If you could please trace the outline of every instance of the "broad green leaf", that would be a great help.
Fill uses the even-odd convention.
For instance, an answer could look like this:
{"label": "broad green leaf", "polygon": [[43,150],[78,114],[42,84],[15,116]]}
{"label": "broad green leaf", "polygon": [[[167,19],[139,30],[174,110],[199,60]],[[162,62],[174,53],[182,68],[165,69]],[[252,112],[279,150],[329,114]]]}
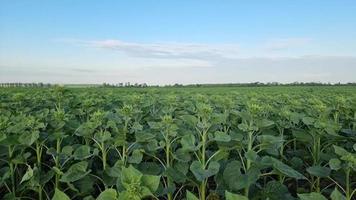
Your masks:
{"label": "broad green leaf", "polygon": [[250,160],[253,161],[255,161],[256,160],[258,156],[256,152],[252,150],[248,150],[250,151],[246,152],[245,157]]}
{"label": "broad green leaf", "polygon": [[145,132],[137,132],[136,134],[135,132],[136,141],[139,142],[148,142],[154,138],[155,138],[155,135]]}
{"label": "broad green leaf", "polygon": [[186,135],[185,135],[181,138],[180,142],[182,146],[182,149],[185,151],[195,151],[196,149],[195,143],[195,139],[194,135],[190,134]]}
{"label": "broad green leaf", "polygon": [[56,167],[52,167],[52,169],[55,173],[59,175],[63,175],[64,174],[60,169]]}
{"label": "broad green leaf", "polygon": [[0,133],[0,142],[6,139],[6,137],[7,137],[5,133]]}
{"label": "broad green leaf", "polygon": [[91,155],[90,150],[90,146],[84,145],[82,145],[75,150],[73,155],[74,159],[79,160],[81,160],[89,158]]}
{"label": "broad green leaf", "polygon": [[60,180],[62,182],[68,182],[68,183],[76,181],[84,177],[91,172],[91,170],[87,171],[88,164],[86,161],[82,161],[77,163],[76,163],[71,166],[63,175]]}
{"label": "broad green leaf", "polygon": [[191,159],[191,154],[183,149],[182,148],[178,148],[180,149],[177,149],[175,153],[173,154],[174,158],[182,162],[189,162]]}
{"label": "broad green leaf", "polygon": [[147,187],[152,193],[156,191],[158,188],[160,181],[160,176],[148,175],[143,175],[141,181],[142,179],[142,185]]}
{"label": "broad green leaf", "polygon": [[102,192],[100,194],[96,199],[97,200],[117,200],[117,193],[115,189],[107,189]]}
{"label": "broad green leaf", "polygon": [[189,200],[199,200],[194,194],[187,190],[186,193],[186,199]]}
{"label": "broad green leaf", "polygon": [[55,190],[54,197],[53,195],[52,200],[70,200],[70,198],[63,192],[56,188]]}
{"label": "broad green leaf", "polygon": [[94,187],[95,187],[96,182],[94,181],[96,181],[94,177],[88,176],[86,176],[81,179],[75,182],[75,186],[78,188],[79,192],[85,194],[83,193],[88,194],[92,192]]}
{"label": "broad green leaf", "polygon": [[120,192],[119,195],[118,200],[142,200],[140,196],[139,197],[139,193],[135,194],[132,194],[127,191],[122,191],[124,192]]}
{"label": "broad green leaf", "polygon": [[293,132],[293,136],[299,141],[309,143],[312,141],[313,141],[313,139],[311,135],[307,132],[304,130],[296,130],[294,131]]}
{"label": "broad green leaf", "polygon": [[33,168],[32,170],[31,166],[28,166],[28,168],[26,172],[22,178],[20,184],[32,178],[34,173]]}
{"label": "broad green leaf", "polygon": [[128,159],[128,161],[129,163],[138,164],[142,161],[143,155],[141,150],[137,149],[136,148]]}
{"label": "broad green leaf", "polygon": [[330,175],[331,169],[326,167],[318,166],[311,166],[313,167],[309,167],[306,169],[309,174],[319,177],[328,177]]}
{"label": "broad green leaf", "polygon": [[235,181],[240,179],[239,178],[241,174],[241,162],[235,160],[233,161],[232,161],[227,164],[223,173],[223,178],[225,182],[230,190],[238,190],[244,187],[241,187],[238,186],[236,185],[240,183],[240,181]]}
{"label": "broad green leaf", "polygon": [[215,135],[214,138],[215,141],[220,142],[228,142],[232,139],[231,138],[227,133],[219,131],[216,131],[214,135]]}
{"label": "broad green leaf", "polygon": [[187,177],[186,176],[186,175],[181,172],[177,170],[172,167],[170,167],[166,168],[166,172],[165,170],[166,176],[167,176],[173,180],[175,182],[179,183],[183,183],[185,182]]}
{"label": "broad green leaf", "polygon": [[1,173],[0,178],[0,185],[2,185],[5,181],[11,177],[11,176],[10,172],[9,167],[4,167],[0,169],[0,175]]}
{"label": "broad green leaf", "polygon": [[97,132],[94,136],[94,139],[101,143],[106,141],[110,139],[111,137],[111,136],[110,132],[106,131],[99,131],[101,132]]}
{"label": "broad green leaf", "polygon": [[63,154],[67,156],[71,156],[73,151],[73,147],[69,145],[65,146],[62,148],[62,154]]}
{"label": "broad green leaf", "polygon": [[315,119],[310,117],[303,117],[302,120],[303,123],[307,125],[312,125],[315,121]]}
{"label": "broad green leaf", "polygon": [[338,159],[334,158],[329,160],[329,165],[332,170],[339,170],[341,167],[341,161]]}
{"label": "broad green leaf", "polygon": [[198,120],[195,116],[191,115],[182,115],[181,117],[184,122],[193,127],[198,123]]}
{"label": "broad green leaf", "polygon": [[208,166],[208,169],[203,169],[203,168],[202,164],[198,161],[195,161],[191,164],[190,169],[198,181],[204,181],[205,179],[218,173],[220,166],[220,164],[219,163],[215,161],[211,161]]}
{"label": "broad green leaf", "polygon": [[271,158],[273,163],[272,166],[273,164],[274,169],[275,169],[281,173],[289,177],[299,179],[306,179],[302,174],[292,168],[280,161],[274,158]]}
{"label": "broad green leaf", "polygon": [[226,200],[247,200],[249,199],[245,196],[237,194],[234,194],[227,191],[225,191],[225,194]]}
{"label": "broad green leaf", "polygon": [[336,154],[340,156],[344,156],[350,153],[343,148],[335,145],[333,145],[334,149]]}
{"label": "broad green leaf", "polygon": [[39,135],[39,131],[32,131],[34,132],[22,134],[21,137],[18,138],[19,142],[25,145],[31,146],[37,139],[38,141]]}
{"label": "broad green leaf", "polygon": [[258,129],[259,128],[266,128],[270,127],[274,125],[274,122],[270,120],[264,119],[260,120],[257,122]]}
{"label": "broad green leaf", "polygon": [[331,196],[331,200],[346,200],[346,197],[338,191],[339,190],[335,187],[334,191],[332,192],[330,198]]}
{"label": "broad green leaf", "polygon": [[[153,196],[153,194],[149,188],[145,186],[141,186],[140,189],[139,195],[141,198],[141,199],[146,197]],[[136,194],[137,196],[137,193]]]}
{"label": "broad green leaf", "polygon": [[262,136],[258,136],[258,139],[264,148],[269,148],[271,147],[278,148],[282,145],[284,141],[282,137],[278,136],[268,135],[260,135]]}
{"label": "broad green leaf", "polygon": [[128,186],[132,183],[138,183],[140,182],[143,175],[141,172],[136,169],[131,165],[127,168],[123,168],[122,171],[122,175],[121,179],[122,183],[125,187],[130,187]]}
{"label": "broad green leaf", "polygon": [[312,192],[312,193],[297,194],[300,199],[301,200],[327,200],[324,196],[319,193]]}
{"label": "broad green leaf", "polygon": [[268,181],[268,182],[261,190],[261,194],[259,195],[259,199],[278,200],[294,200],[294,199],[289,192],[287,187],[283,184],[278,181]]}

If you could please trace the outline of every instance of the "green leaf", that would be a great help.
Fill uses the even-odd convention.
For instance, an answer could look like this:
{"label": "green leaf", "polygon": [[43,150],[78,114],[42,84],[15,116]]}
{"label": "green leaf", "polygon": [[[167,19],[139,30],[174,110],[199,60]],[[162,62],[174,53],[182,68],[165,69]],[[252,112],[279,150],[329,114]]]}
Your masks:
{"label": "green leaf", "polygon": [[186,193],[186,199],[189,200],[199,200],[194,194],[187,190]]}
{"label": "green leaf", "polygon": [[34,132],[22,134],[18,139],[20,143],[25,145],[30,146],[37,140],[38,140],[39,136],[39,131],[32,131]]}
{"label": "green leaf", "polygon": [[[233,161],[232,161],[227,164],[223,173],[223,177],[224,181],[227,185],[230,190],[232,190],[236,191],[244,187],[248,183],[244,184],[240,184],[242,183],[242,179],[240,178],[241,174],[240,169],[241,171],[241,162],[235,160]],[[235,181],[238,180],[240,181]]]}
{"label": "green leaf", "polygon": [[28,165],[28,168],[26,172],[22,178],[20,184],[32,178],[33,176],[33,170],[30,165],[29,167]]}
{"label": "green leaf", "polygon": [[127,168],[123,168],[122,170],[122,174],[121,181],[125,188],[128,188],[131,183],[138,183],[140,182],[143,175],[141,172],[136,169],[131,165]]}
{"label": "green leaf", "polygon": [[156,191],[158,188],[160,181],[160,176],[148,175],[143,175],[142,178],[142,185],[147,187],[152,193]]}
{"label": "green leaf", "polygon": [[62,153],[67,156],[71,156],[73,151],[73,147],[69,145],[65,146],[62,148]]}
{"label": "green leaf", "polygon": [[173,153],[174,158],[178,160],[183,162],[187,162],[191,160],[191,154],[187,151],[183,150],[185,149],[180,148],[179,149],[178,148],[174,154]]}
{"label": "green leaf", "polygon": [[97,132],[94,136],[94,139],[101,143],[106,141],[109,140],[110,140],[111,136],[110,132],[106,131],[99,131],[101,132]]}
{"label": "green leaf", "polygon": [[7,137],[5,133],[0,133],[0,142],[6,139]]}
{"label": "green leaf", "polygon": [[274,122],[270,120],[264,119],[257,121],[257,124],[258,128],[266,128],[270,127],[274,125]]}
{"label": "green leaf", "polygon": [[220,166],[220,164],[219,163],[215,161],[211,161],[208,166],[208,169],[203,169],[203,168],[202,164],[198,161],[195,161],[191,164],[190,169],[198,181],[204,181],[205,179],[218,173]]}
{"label": "green leaf", "polygon": [[135,133],[136,141],[137,142],[148,142],[154,138],[155,138],[155,135],[145,132],[137,132]]}
{"label": "green leaf", "polygon": [[280,161],[274,158],[270,157],[272,161],[272,164],[274,168],[275,169],[281,173],[289,177],[295,178],[298,179],[306,179],[302,174],[292,168]]}
{"label": "green leaf", "polygon": [[128,159],[129,164],[130,163],[137,164],[141,163],[143,156],[143,154],[141,150],[137,149],[135,149],[132,154]]}
{"label": "green leaf", "polygon": [[343,148],[335,145],[333,145],[334,149],[336,154],[340,156],[344,156],[349,154],[350,153]]}
{"label": "green leaf", "polygon": [[312,193],[297,194],[300,199],[301,200],[327,200],[324,196],[319,193],[312,192]]}
{"label": "green leaf", "polygon": [[247,200],[249,199],[245,196],[237,194],[234,194],[227,191],[225,191],[225,194],[226,200]]}
{"label": "green leaf", "polygon": [[173,168],[174,167],[168,167],[165,172],[166,176],[167,176],[173,180],[175,182],[179,183],[183,183],[185,182],[187,177],[186,176],[186,175],[182,173],[182,172],[178,170]]}
{"label": "green leaf", "polygon": [[[149,188],[145,186],[141,186],[140,189],[139,196],[144,199],[146,197],[153,196],[153,195],[150,189]],[[135,195],[137,195],[136,193]]]}
{"label": "green leaf", "polygon": [[64,174],[60,169],[56,167],[52,167],[52,169],[55,173],[59,175],[63,175]]}
{"label": "green leaf", "polygon": [[52,200],[70,200],[70,198],[63,192],[56,188],[55,190],[54,197],[53,195]]}
{"label": "green leaf", "polygon": [[76,163],[71,166],[63,175],[60,180],[62,182],[68,182],[68,183],[76,181],[84,177],[91,172],[91,170],[87,171],[88,164],[86,161],[82,161],[77,163]]}
{"label": "green leaf", "polygon": [[195,139],[194,135],[190,134],[186,135],[185,135],[181,138],[180,142],[182,146],[182,149],[185,151],[195,151],[196,149],[195,143]]}
{"label": "green leaf", "polygon": [[231,141],[231,138],[227,133],[219,131],[216,131],[214,135],[215,135],[214,140],[218,142],[227,142]]}
{"label": "green leaf", "polygon": [[256,152],[252,150],[248,150],[250,151],[246,152],[245,157],[250,160],[253,161],[255,161],[256,160],[258,156]]}
{"label": "green leaf", "polygon": [[79,160],[87,159],[87,158],[91,157],[90,148],[91,147],[86,145],[82,145],[76,149],[73,155],[74,159]]}
{"label": "green leaf", "polygon": [[339,190],[335,187],[334,191],[332,192],[330,198],[331,196],[331,200],[346,200],[346,197],[338,191]]}
{"label": "green leaf", "polygon": [[313,167],[309,167],[306,169],[308,173],[314,176],[321,177],[328,177],[330,175],[331,169],[326,167],[318,166],[311,166]]}
{"label": "green leaf", "polygon": [[287,187],[283,184],[278,181],[271,180],[273,181],[268,181],[268,182],[262,189],[258,199],[278,200],[290,200],[294,199],[289,192]]}
{"label": "green leaf", "polygon": [[315,121],[315,119],[310,117],[303,117],[302,120],[303,123],[307,125],[312,125]]}
{"label": "green leaf", "polygon": [[117,193],[115,189],[109,188],[111,189],[107,189],[100,193],[100,195],[95,199],[98,200],[117,200]]}
{"label": "green leaf", "polygon": [[336,158],[333,158],[329,160],[329,165],[332,170],[336,170],[336,171],[340,169],[341,167],[341,162],[340,160]]}

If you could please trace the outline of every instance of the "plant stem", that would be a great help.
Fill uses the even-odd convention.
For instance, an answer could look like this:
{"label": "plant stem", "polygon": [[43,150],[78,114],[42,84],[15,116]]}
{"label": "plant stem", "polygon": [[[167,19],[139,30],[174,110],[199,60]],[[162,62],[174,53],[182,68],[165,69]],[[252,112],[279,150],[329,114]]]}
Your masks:
{"label": "plant stem", "polygon": [[12,162],[13,150],[10,145],[8,148],[9,159],[9,163],[11,178],[11,185],[12,183],[11,188],[12,192],[15,196],[15,177],[14,166]]}
{"label": "plant stem", "polygon": [[[61,150],[60,147],[60,143],[61,143],[60,139],[57,139],[56,144],[56,153],[55,166],[59,169],[60,169],[59,162],[59,155]],[[59,188],[59,180],[60,176],[59,178],[60,175],[56,173],[55,180],[55,188]]]}
{"label": "plant stem", "polygon": [[[203,130],[202,135],[202,141],[201,158],[201,162],[203,169],[204,170],[205,170],[206,162],[206,146],[207,134],[207,130]],[[200,198],[201,200],[205,200],[206,198],[206,182],[207,181],[203,180],[200,186],[200,189],[201,193]]]}
{"label": "plant stem", "polygon": [[[248,145],[247,152],[251,150],[252,150],[253,140],[253,133],[251,130],[248,134]],[[251,160],[247,159],[246,164],[246,170],[245,172],[246,174],[249,169],[251,165]],[[245,189],[245,195],[248,199],[249,191],[249,187],[248,185]]]}
{"label": "plant stem", "polygon": [[[125,166],[126,160],[126,150],[127,152],[126,147],[125,141],[124,143],[122,149],[122,160]],[[123,130],[124,138],[126,142],[127,128],[128,124],[128,120],[125,120],[124,128]]]}
{"label": "plant stem", "polygon": [[[283,158],[284,150],[284,146],[282,142],[282,146],[280,148],[280,156],[282,160]],[[283,140],[284,134],[284,128],[280,128],[279,132],[280,130],[280,135]]]}
{"label": "plant stem", "polygon": [[103,171],[107,170],[106,169],[107,163],[106,165],[107,157],[107,152],[106,151],[104,142],[103,141],[101,145],[102,155],[102,159]]}
{"label": "plant stem", "polygon": [[[40,176],[41,174],[41,162],[42,148],[37,140],[36,145],[36,149],[37,165],[39,173]],[[41,183],[38,187],[38,196],[39,200],[40,200],[44,199],[42,197],[42,188]]]}
{"label": "plant stem", "polygon": [[346,200],[351,200],[350,189],[350,169],[349,167],[346,171]]}
{"label": "plant stem", "polygon": [[[166,166],[167,168],[170,167],[171,163],[170,165],[170,142],[168,136],[168,134],[167,134],[165,139],[166,141]],[[167,186],[169,190],[171,186],[171,181],[169,177],[167,177]],[[172,200],[172,193],[170,192],[169,191],[167,195],[168,199],[168,200]]]}

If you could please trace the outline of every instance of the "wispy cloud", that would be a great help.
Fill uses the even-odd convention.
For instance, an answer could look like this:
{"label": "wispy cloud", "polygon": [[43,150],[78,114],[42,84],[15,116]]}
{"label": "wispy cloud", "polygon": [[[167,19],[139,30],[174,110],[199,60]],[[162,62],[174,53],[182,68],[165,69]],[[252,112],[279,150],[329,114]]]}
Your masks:
{"label": "wispy cloud", "polygon": [[302,47],[310,43],[312,39],[308,38],[283,38],[281,39],[273,39],[266,42],[263,46],[264,49],[269,50],[284,50],[294,48]]}
{"label": "wispy cloud", "polygon": [[61,39],[56,41],[64,42],[81,45],[89,47],[99,48],[119,52],[130,57],[141,58],[166,59],[177,59],[204,60],[209,61],[214,60],[243,58],[250,57],[253,55],[257,55],[260,57],[283,57],[285,52],[288,50],[292,50],[305,47],[310,44],[311,40],[310,38],[282,38],[280,39],[273,39],[257,44],[242,48],[240,44],[210,43],[190,43],[168,42],[158,42],[154,43],[138,42],[132,42],[114,39],[102,40],[89,40],[67,39]]}
{"label": "wispy cloud", "polygon": [[188,43],[141,43],[127,42],[119,40],[99,40],[97,41],[87,41],[86,43],[92,46],[122,52],[130,56],[137,57],[160,58],[188,59],[195,59],[218,58],[225,58],[234,57],[239,54],[240,49],[237,44],[210,44]]}

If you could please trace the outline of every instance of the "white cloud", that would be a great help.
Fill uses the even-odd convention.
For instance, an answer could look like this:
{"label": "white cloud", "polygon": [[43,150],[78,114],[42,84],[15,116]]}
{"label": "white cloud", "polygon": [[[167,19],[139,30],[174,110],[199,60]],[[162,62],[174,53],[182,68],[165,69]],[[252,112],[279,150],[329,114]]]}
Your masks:
{"label": "white cloud", "polygon": [[312,39],[308,38],[283,38],[281,39],[273,39],[266,42],[263,46],[264,49],[269,50],[275,51],[278,50],[284,50],[294,48],[302,47],[310,43]]}
{"label": "white cloud", "polygon": [[[264,82],[292,82],[296,81],[305,82],[313,81],[328,82],[356,82],[356,56],[337,56],[317,55],[317,51],[313,51],[316,55],[310,55],[303,51],[296,53],[288,50],[308,45],[309,39],[286,39],[274,40],[242,49],[239,45],[184,43],[138,43],[115,40],[97,40],[93,41],[73,40],[60,40],[73,44],[77,44],[81,48],[76,48],[76,52],[72,56],[62,57],[52,57],[26,58],[18,59],[7,57],[0,64],[0,82],[11,82],[15,81],[36,82],[83,83],[96,83],[109,82],[113,83],[124,82],[146,82],[150,84],[185,83],[216,83],[239,82],[253,82],[257,81]],[[270,54],[271,50],[275,53]]]}
{"label": "white cloud", "polygon": [[240,50],[238,45],[234,44],[210,44],[188,43],[140,43],[128,42],[117,40],[100,40],[96,41],[87,41],[86,43],[92,46],[122,52],[130,56],[136,57],[157,58],[185,59],[195,59],[218,58],[225,58],[234,57],[238,54]]}

